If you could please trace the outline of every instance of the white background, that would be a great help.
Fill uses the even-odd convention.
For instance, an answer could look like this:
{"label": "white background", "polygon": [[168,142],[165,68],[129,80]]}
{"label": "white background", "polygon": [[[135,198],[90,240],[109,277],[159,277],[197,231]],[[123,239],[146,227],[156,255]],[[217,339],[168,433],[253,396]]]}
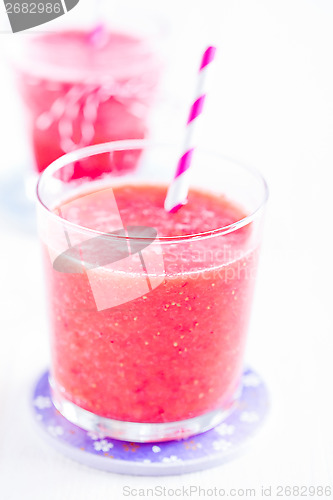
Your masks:
{"label": "white background", "polygon": [[[4,500],[63,500],[122,499],[122,486],[138,487],[197,485],[204,487],[242,488],[253,487],[258,489],[263,485],[333,485],[332,337],[333,281],[332,210],[333,170],[333,2],[329,0],[219,0],[142,2],[173,22],[168,51],[172,70],[168,88],[176,107],[174,114],[161,111],[159,119],[160,134],[181,142],[182,127],[193,89],[193,81],[201,47],[212,42],[218,44],[219,53],[200,136],[202,145],[217,148],[227,155],[259,168],[267,178],[271,194],[266,222],[265,239],[249,338],[247,358],[266,380],[271,392],[272,411],[264,433],[246,454],[225,466],[193,474],[163,478],[143,478],[108,474],[81,466],[56,453],[35,434],[31,423],[29,398],[35,379],[47,365],[48,354],[47,331],[39,250],[34,234],[17,226],[9,211],[1,203],[0,316],[0,498]],[[24,173],[28,159],[19,104],[9,75],[2,66],[4,57],[0,56],[0,180],[4,188],[11,176]],[[82,0],[69,16],[85,8],[89,0]],[[6,29],[5,13],[1,4],[2,28]],[[4,43],[8,36],[2,33],[0,37]]]}

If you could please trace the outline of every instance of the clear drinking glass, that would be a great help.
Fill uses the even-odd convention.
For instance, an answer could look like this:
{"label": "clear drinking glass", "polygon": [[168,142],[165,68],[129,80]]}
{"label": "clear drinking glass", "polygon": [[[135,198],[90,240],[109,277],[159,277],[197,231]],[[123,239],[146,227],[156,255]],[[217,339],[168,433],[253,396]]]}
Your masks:
{"label": "clear drinking glass", "polygon": [[[187,211],[191,221],[180,220],[182,208],[176,215],[160,212],[158,225],[149,201],[155,189],[166,189],[178,160],[179,149],[173,146],[139,141],[120,141],[84,148],[59,158],[42,173],[37,187],[39,228],[43,249],[51,331],[51,360],[50,382],[55,406],[67,419],[83,428],[123,440],[143,442],[177,439],[206,431],[221,422],[230,411],[241,390],[240,383],[265,207],[268,193],[266,183],[260,174],[216,153],[196,150],[191,168],[191,189]],[[221,208],[233,216],[233,222],[219,227],[208,227],[214,215],[214,206],[206,206],[207,196],[213,197],[217,212]],[[98,177],[89,175],[91,161],[99,161],[103,169]],[[137,162],[139,167],[127,174],[120,167],[122,162]],[[82,175],[73,180],[72,171],[78,164]]]}
{"label": "clear drinking glass", "polygon": [[[12,42],[8,56],[15,71],[18,88],[24,104],[29,140],[33,154],[35,171],[40,172],[61,155],[89,145],[124,139],[146,139],[150,134],[150,111],[155,108],[159,85],[164,63],[161,46],[164,35],[164,27],[158,19],[128,10],[122,14],[104,9],[96,16],[97,7],[94,3],[90,17],[74,24],[63,22],[52,30],[23,34]],[[92,172],[98,166],[91,165]]]}

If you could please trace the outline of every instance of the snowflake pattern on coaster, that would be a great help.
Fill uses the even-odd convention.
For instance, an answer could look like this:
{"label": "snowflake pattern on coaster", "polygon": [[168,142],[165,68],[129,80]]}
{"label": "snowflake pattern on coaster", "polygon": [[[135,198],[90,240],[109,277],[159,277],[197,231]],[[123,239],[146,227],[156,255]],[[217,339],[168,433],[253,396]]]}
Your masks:
{"label": "snowflake pattern on coaster", "polygon": [[116,440],[108,437],[100,433],[84,430],[66,420],[53,405],[51,398],[47,372],[38,380],[33,397],[33,409],[36,422],[43,434],[55,448],[69,457],[86,465],[107,471],[126,474],[141,475],[153,475],[157,476],[187,473],[216,466],[232,458],[239,453],[247,443],[251,440],[262,425],[268,412],[269,404],[268,392],[260,377],[252,369],[248,369],[243,373],[242,390],[232,412],[227,416],[225,420],[213,429],[204,433],[181,440],[155,443],[133,443]]}

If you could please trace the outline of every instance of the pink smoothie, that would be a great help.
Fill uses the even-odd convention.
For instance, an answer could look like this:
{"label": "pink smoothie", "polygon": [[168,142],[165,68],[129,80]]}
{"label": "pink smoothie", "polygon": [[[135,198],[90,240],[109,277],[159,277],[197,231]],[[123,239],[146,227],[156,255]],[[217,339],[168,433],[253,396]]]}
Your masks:
{"label": "pink smoothie", "polygon": [[[165,276],[164,282],[149,293],[125,304],[101,311],[97,310],[86,274],[67,274],[56,271],[47,258],[47,279],[52,318],[52,374],[57,394],[83,408],[101,416],[124,421],[160,423],[188,419],[216,409],[230,406],[240,381],[244,348],[252,297],[258,250],[250,245],[252,229],[251,224],[224,236],[209,237],[209,232],[236,222],[246,216],[240,208],[223,197],[195,190],[190,191],[188,204],[175,214],[166,214],[163,205],[167,188],[159,186],[127,186],[114,187],[114,193],[124,225],[146,225],[156,227],[159,236],[178,236],[208,232],[207,238],[163,245]],[[66,211],[66,218],[72,222],[105,232],[110,230],[108,215],[112,209],[108,190],[101,190],[92,199],[82,196],[71,201],[71,208]],[[134,277],[129,273],[123,279],[130,285]]]}
{"label": "pink smoothie", "polygon": [[[107,32],[99,43],[94,42],[90,32],[78,31],[64,31],[57,33],[50,33],[29,39],[24,57],[16,64],[20,87],[28,114],[29,127],[37,169],[40,173],[53,161],[65,153],[84,146],[121,139],[140,139],[146,137],[148,126],[148,112],[153,107],[160,70],[160,63],[147,41],[117,32]],[[98,173],[98,165],[91,161],[89,174]],[[80,165],[76,164],[77,171],[74,176],[81,176]],[[119,167],[126,169],[127,165],[124,161]]]}

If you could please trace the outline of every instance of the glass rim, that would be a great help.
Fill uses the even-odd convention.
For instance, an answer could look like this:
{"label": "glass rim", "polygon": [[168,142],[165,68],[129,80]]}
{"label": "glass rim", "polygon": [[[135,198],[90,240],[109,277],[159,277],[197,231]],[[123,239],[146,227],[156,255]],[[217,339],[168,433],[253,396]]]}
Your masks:
{"label": "glass rim", "polygon": [[267,183],[260,171],[253,167],[246,166],[236,160],[212,150],[206,149],[201,147],[197,148],[200,153],[217,156],[233,163],[250,173],[262,183],[263,191],[262,199],[255,210],[248,215],[231,224],[226,225],[212,230],[192,234],[169,236],[157,236],[157,238],[147,237],[140,237],[124,235],[117,235],[79,225],[61,217],[48,208],[41,198],[40,191],[42,183],[45,179],[70,163],[100,154],[107,153],[114,150],[121,151],[151,147],[179,147],[176,143],[153,141],[145,139],[132,139],[126,140],[112,141],[84,147],[65,154],[53,161],[40,175],[36,186],[36,193],[37,201],[42,208],[55,220],[77,231],[84,232],[88,232],[96,236],[105,236],[119,239],[147,241],[153,241],[158,240],[159,243],[178,243],[184,241],[202,239],[225,235],[235,231],[249,224],[255,220],[263,210],[266,205],[269,195],[269,191]]}
{"label": "glass rim", "polygon": [[[49,35],[54,36],[65,32],[72,31],[79,33],[89,33],[95,28],[95,24],[91,20],[91,18],[85,18],[80,25],[59,25],[57,24],[50,29],[38,29],[25,31],[20,33],[20,37],[11,39],[10,43],[5,49],[4,53],[8,62],[15,71],[22,71],[33,77],[45,79],[51,79],[56,82],[75,83],[82,83],[82,72],[75,69],[70,72],[71,79],[68,76],[68,69],[64,73],[62,64],[46,61],[39,65],[32,65],[27,63],[27,57],[29,54],[29,43],[33,42]],[[106,24],[108,32],[127,36],[135,38],[144,47],[149,47],[150,56],[153,56],[155,60],[155,66],[160,67],[162,63],[154,48],[156,44],[160,44],[169,37],[170,28],[168,23],[163,17],[153,13],[149,13],[147,10],[142,13],[138,8],[134,7],[136,16],[142,14],[142,18],[147,22],[152,29],[147,29],[143,32],[136,30],[132,24],[128,25],[128,21],[125,17],[125,12],[121,12],[116,23],[112,18],[112,25],[108,24],[108,13],[106,17]],[[110,76],[107,72],[107,77],[103,76],[97,72],[93,76],[88,79],[88,83],[95,84],[110,80]]]}

